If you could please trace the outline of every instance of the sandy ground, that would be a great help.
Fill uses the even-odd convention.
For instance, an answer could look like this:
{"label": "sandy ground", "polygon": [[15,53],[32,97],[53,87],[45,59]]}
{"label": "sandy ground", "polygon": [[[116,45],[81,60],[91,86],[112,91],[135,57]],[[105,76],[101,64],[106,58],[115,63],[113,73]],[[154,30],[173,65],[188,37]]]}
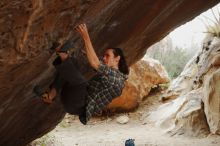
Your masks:
{"label": "sandy ground", "polygon": [[[85,126],[81,124],[76,116],[66,115],[65,119],[52,131],[43,137],[31,143],[32,146],[40,145],[38,146],[101,146],[121,146],[125,145],[125,141],[130,138],[135,139],[135,145],[138,146],[220,146],[220,136],[216,135],[210,135],[206,137],[202,138],[190,137],[184,137],[183,135],[177,136],[170,136],[163,131],[163,129],[157,128],[154,125],[154,123],[150,123],[147,119],[147,114],[163,103],[158,102],[158,99],[156,95],[149,97],[143,102],[138,110],[134,112],[130,113],[116,114],[113,116],[107,116],[99,118],[94,118]],[[122,115],[128,115],[129,119],[128,123],[122,124],[118,123],[116,119]]]}

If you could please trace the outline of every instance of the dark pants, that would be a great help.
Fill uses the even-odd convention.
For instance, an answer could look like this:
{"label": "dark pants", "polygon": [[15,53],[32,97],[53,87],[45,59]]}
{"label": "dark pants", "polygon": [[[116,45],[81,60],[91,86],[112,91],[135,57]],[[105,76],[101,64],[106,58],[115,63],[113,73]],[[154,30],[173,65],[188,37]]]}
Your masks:
{"label": "dark pants", "polygon": [[59,57],[53,62],[53,63],[56,69],[56,76],[54,81],[51,86],[51,87],[56,89],[60,94],[61,101],[63,104],[64,108],[68,113],[76,115],[79,115],[85,112],[86,99],[87,93],[87,82],[86,80],[79,70],[79,64],[75,58],[74,57],[70,57],[63,62],[61,61]]}

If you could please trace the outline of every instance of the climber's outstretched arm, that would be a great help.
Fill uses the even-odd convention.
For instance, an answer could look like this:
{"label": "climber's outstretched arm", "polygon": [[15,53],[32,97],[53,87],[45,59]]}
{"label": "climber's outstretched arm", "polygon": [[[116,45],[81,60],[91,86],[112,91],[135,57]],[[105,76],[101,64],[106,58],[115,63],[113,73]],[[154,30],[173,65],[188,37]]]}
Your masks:
{"label": "climber's outstretched arm", "polygon": [[77,26],[76,29],[79,33],[83,39],[85,44],[85,49],[88,60],[90,64],[94,69],[98,69],[98,68],[100,64],[100,62],[96,54],[91,41],[90,38],[86,25],[87,24],[81,24]]}

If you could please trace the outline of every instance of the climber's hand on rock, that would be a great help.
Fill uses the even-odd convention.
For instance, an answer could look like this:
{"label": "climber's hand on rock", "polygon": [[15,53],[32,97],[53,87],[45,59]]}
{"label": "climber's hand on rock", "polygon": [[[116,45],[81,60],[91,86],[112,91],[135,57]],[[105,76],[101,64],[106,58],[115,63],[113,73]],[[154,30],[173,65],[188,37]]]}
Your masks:
{"label": "climber's hand on rock", "polygon": [[83,23],[78,25],[75,27],[75,28],[78,33],[79,31],[79,33],[85,41],[86,38],[87,39],[89,39],[89,36],[87,27],[85,23]]}

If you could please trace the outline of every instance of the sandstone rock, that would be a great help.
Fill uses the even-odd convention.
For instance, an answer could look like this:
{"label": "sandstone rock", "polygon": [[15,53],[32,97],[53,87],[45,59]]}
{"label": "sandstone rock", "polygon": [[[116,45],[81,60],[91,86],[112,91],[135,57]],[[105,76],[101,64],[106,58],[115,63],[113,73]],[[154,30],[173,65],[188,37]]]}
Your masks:
{"label": "sandstone rock", "polygon": [[187,102],[183,104],[181,108],[178,112],[175,119],[175,127],[174,125],[173,129],[169,129],[169,134],[174,135],[179,134],[177,135],[181,135],[183,134],[189,136],[206,136],[209,132],[209,128],[207,124],[205,115],[203,107],[202,96],[203,95],[201,91],[199,91],[200,89],[198,90],[194,90],[190,92],[191,93],[185,95],[185,97],[187,100]]}
{"label": "sandstone rock", "polygon": [[[202,49],[189,62],[184,69],[180,76],[172,82],[166,94],[162,96],[169,99],[171,95],[175,95],[177,98],[165,104],[159,108],[156,112],[152,113],[150,117],[154,121],[161,121],[156,123],[161,126],[169,129],[168,131],[172,134],[183,134],[193,136],[197,135],[201,136],[206,134],[210,129],[210,132],[216,134],[220,134],[220,87],[220,80],[219,61],[220,39],[209,34],[204,41]],[[154,117],[161,115],[163,115],[158,119]]]}
{"label": "sandstone rock", "polygon": [[33,97],[32,90],[34,84],[39,83],[46,88],[53,77],[53,71],[49,70],[47,62],[50,58],[48,51],[54,42],[63,42],[68,39],[73,41],[74,45],[74,50],[82,64],[82,71],[86,74],[92,71],[86,65],[85,57],[83,57],[79,50],[83,47],[78,35],[72,30],[75,25],[82,21],[87,23],[93,41],[94,47],[98,53],[100,55],[106,47],[118,46],[124,48],[126,58],[129,64],[133,64],[138,60],[143,57],[147,48],[155,42],[161,39],[172,30],[178,26],[190,20],[197,15],[218,3],[220,0],[211,0],[207,1],[201,0],[194,0],[193,2],[186,0],[177,1],[173,0],[169,1],[153,0],[146,1],[142,0],[135,1],[105,0],[90,1],[86,0],[67,0],[63,1],[59,0],[24,0],[16,1],[0,0],[0,7],[0,91],[1,95],[0,100],[0,138],[1,136],[0,145],[24,145],[51,130],[59,123],[65,114],[59,101],[49,107]]}
{"label": "sandstone rock", "polygon": [[207,121],[209,125],[210,131],[214,134],[220,134],[220,69],[218,69],[209,76],[208,75],[206,82],[205,80],[205,84],[204,93],[205,95],[203,99],[204,100],[204,104]]}
{"label": "sandstone rock", "polygon": [[202,96],[203,96],[202,88],[199,88],[179,97],[171,102],[167,103],[166,103],[158,108],[158,110],[153,112],[149,117],[150,120],[156,123],[156,125],[161,127],[165,129],[171,135],[181,135],[183,134],[189,136],[203,136],[208,134],[209,132],[209,128],[206,121],[205,114],[203,108]]}
{"label": "sandstone rock", "polygon": [[212,63],[217,63],[218,61],[218,44],[216,44],[217,38],[212,36],[213,35],[207,35],[207,36],[204,40],[203,47],[186,65],[183,70],[183,71],[177,78],[172,81],[166,93],[163,94],[161,98],[164,100],[168,99],[172,96],[176,97],[179,95],[183,95],[194,89],[196,89],[201,86],[202,86],[203,82],[203,77],[207,72],[213,65]]}
{"label": "sandstone rock", "polygon": [[162,84],[170,82],[169,81],[168,75],[164,67],[157,61],[153,59],[149,58],[145,59],[147,60],[142,60],[138,62],[130,67],[130,72],[128,80],[126,83],[125,87],[121,96],[115,99],[109,104],[107,109],[114,111],[120,110],[121,111],[128,111],[132,110],[138,106],[139,102],[141,102],[143,98],[147,96],[151,90],[151,88],[155,86],[155,85]]}

